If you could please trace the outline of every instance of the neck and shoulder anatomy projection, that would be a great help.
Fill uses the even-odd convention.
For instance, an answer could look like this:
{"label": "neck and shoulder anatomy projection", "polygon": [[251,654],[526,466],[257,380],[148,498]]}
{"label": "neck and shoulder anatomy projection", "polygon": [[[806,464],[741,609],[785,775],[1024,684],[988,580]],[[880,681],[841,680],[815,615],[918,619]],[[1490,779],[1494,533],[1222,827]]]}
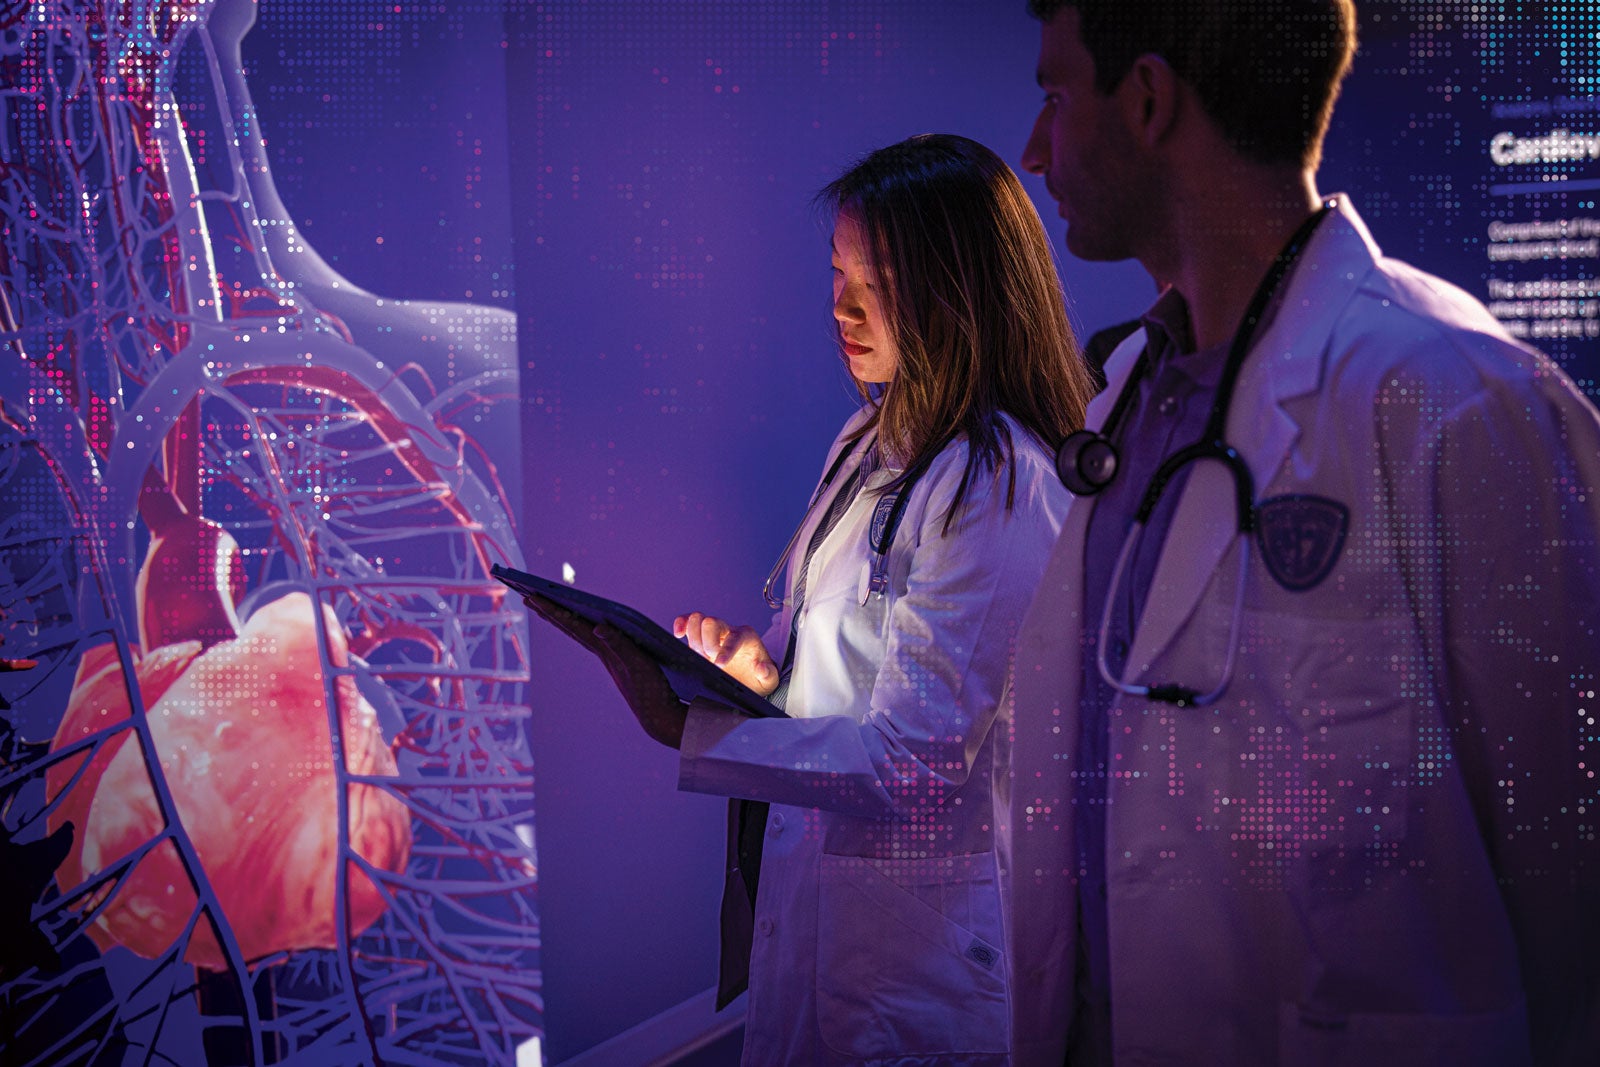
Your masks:
{"label": "neck and shoulder anatomy projection", "polygon": [[519,561],[506,486],[515,483],[516,388],[514,316],[491,307],[384,300],[339,275],[308,245],[276,192],[239,53],[254,1],[40,2],[0,10],[0,748],[0,860],[22,873],[0,896],[0,1028],[4,1063],[110,1062],[137,1051],[151,1062],[394,1062],[400,1048],[449,1063],[506,1063],[541,1026],[530,757],[525,736],[526,621],[487,571]]}

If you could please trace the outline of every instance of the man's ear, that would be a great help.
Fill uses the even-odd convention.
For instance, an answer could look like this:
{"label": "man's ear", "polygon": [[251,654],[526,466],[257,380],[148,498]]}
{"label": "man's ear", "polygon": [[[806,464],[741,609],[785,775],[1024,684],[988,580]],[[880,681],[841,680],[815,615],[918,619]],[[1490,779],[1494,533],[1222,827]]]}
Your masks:
{"label": "man's ear", "polygon": [[1124,120],[1131,135],[1144,148],[1154,148],[1172,135],[1178,117],[1184,86],[1167,61],[1158,55],[1147,53],[1136,58],[1115,91],[1121,99]]}

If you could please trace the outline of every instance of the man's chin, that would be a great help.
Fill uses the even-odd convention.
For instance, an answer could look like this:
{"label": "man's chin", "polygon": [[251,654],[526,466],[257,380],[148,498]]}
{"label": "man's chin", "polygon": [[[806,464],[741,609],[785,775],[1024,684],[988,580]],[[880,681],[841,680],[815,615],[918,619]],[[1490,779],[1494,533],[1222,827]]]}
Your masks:
{"label": "man's chin", "polygon": [[1081,227],[1076,227],[1069,224],[1066,229],[1064,241],[1067,251],[1077,259],[1093,262],[1111,262],[1130,258],[1132,253],[1119,242],[1109,240]]}

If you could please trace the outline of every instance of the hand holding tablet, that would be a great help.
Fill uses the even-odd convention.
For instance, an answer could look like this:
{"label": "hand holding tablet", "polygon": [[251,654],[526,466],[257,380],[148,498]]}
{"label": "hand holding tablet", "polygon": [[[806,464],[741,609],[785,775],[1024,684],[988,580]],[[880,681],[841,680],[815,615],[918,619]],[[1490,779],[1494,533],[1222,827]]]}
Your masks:
{"label": "hand holding tablet", "polygon": [[[491,569],[492,576],[523,596],[530,607],[602,659],[648,733],[668,744],[658,733],[665,732],[645,720],[640,705],[651,711],[667,691],[684,704],[703,696],[753,716],[784,717],[783,711],[674,637],[669,631],[630,606],[528,573],[497,565]],[[644,661],[652,662],[659,670],[655,679],[645,674]],[[565,615],[547,611],[539,601],[552,605]],[[591,627],[587,634],[582,632],[584,623]]]}

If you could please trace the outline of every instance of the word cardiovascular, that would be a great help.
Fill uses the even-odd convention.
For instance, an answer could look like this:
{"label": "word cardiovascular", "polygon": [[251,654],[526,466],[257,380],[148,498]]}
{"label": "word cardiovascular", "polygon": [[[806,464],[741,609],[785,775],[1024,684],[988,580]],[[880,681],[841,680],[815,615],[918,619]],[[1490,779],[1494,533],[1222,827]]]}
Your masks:
{"label": "word cardiovascular", "polygon": [[1553,130],[1533,138],[1519,138],[1515,133],[1496,133],[1490,140],[1490,158],[1496,166],[1509,166],[1515,163],[1572,163],[1581,160],[1600,160],[1600,133],[1575,133],[1569,130]]}
{"label": "word cardiovascular", "polygon": [[1573,133],[1565,129],[1558,129],[1546,134],[1529,137],[1520,137],[1510,132],[1497,133],[1489,142],[1489,154],[1492,162],[1498,166],[1533,163],[1549,163],[1600,160],[1600,133]]}

